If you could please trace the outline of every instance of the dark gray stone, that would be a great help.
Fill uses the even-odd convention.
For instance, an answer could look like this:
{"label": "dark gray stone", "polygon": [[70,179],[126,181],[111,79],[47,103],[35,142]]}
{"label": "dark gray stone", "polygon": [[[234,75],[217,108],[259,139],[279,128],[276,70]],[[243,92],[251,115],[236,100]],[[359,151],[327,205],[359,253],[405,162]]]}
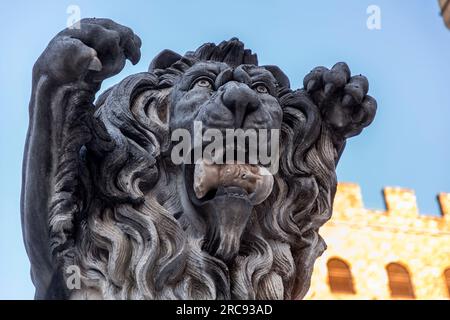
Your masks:
{"label": "dark gray stone", "polygon": [[[236,38],[217,45],[209,43],[183,56],[169,50],[162,51],[150,65],[149,71],[128,77],[93,100],[103,80],[120,73],[127,59],[136,64],[140,59],[141,40],[129,29],[107,19],[83,19],[80,29],[65,29],[52,40],[34,66],[29,128],[24,157],[21,207],[24,242],[31,262],[31,272],[37,299],[287,299],[302,297],[308,289],[314,261],[327,248],[317,231],[330,217],[337,182],[335,168],[348,138],[356,135],[372,122],[376,111],[376,101],[368,95],[368,80],[362,76],[352,76],[346,63],[338,63],[330,69],[318,66],[304,78],[304,89],[292,90],[287,76],[276,66],[258,66],[257,57]],[[248,166],[212,167],[215,177],[197,175],[195,165],[175,165],[170,156],[172,148],[171,132],[182,127],[193,132],[193,121],[200,121],[205,129],[280,129],[280,150],[279,171],[270,179],[260,179],[261,169]],[[257,176],[248,188],[266,193],[259,204],[241,181],[225,184],[219,167]],[[217,186],[200,199],[194,186],[196,177]],[[68,285],[73,279],[70,266],[80,270],[80,289]]]}

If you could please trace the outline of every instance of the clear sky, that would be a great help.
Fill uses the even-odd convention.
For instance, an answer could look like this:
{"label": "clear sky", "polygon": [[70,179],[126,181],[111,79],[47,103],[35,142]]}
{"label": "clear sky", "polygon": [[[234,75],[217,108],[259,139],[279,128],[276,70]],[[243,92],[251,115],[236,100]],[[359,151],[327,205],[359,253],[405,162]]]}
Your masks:
{"label": "clear sky", "polygon": [[[66,26],[68,5],[80,6],[82,17],[108,17],[130,27],[143,39],[142,60],[137,66],[128,65],[121,74],[105,83],[105,88],[129,74],[144,71],[155,54],[166,48],[182,53],[196,48],[204,42],[218,42],[236,36],[257,53],[261,64],[278,64],[286,73],[295,87],[301,86],[303,77],[315,66],[323,65],[329,67],[339,61],[346,61],[354,73],[363,73],[371,82],[370,94],[377,98],[379,110],[374,124],[360,136],[350,140],[338,168],[339,181],[358,182],[361,186],[366,207],[383,209],[381,190],[386,185],[408,187],[416,190],[421,213],[438,214],[436,194],[441,191],[450,192],[450,120],[449,76],[450,72],[450,32],[444,26],[440,16],[437,0],[333,0],[311,1],[213,0],[173,1],[169,0],[149,1],[86,1],[77,0],[33,1],[0,1],[0,34],[2,43],[0,53],[0,151],[0,299],[32,299],[34,291],[29,275],[29,265],[22,242],[19,207],[22,153],[28,121],[28,101],[30,93],[32,66],[51,38]],[[381,8],[381,30],[369,30],[366,25],[367,7],[373,3]]]}

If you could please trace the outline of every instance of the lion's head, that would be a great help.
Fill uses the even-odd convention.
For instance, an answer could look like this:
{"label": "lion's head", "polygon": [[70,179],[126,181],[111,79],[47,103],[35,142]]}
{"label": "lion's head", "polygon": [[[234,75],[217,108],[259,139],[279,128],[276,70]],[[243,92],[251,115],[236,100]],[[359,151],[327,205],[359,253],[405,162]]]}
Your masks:
{"label": "lion's head", "polygon": [[[75,246],[59,254],[66,264],[77,264],[83,273],[83,289],[72,292],[72,297],[173,299],[177,298],[264,299],[289,299],[303,296],[308,288],[314,261],[326,247],[318,234],[318,228],[329,219],[336,186],[335,168],[338,153],[317,107],[302,90],[291,91],[288,79],[279,68],[272,66],[259,66],[255,55],[236,38],[218,45],[207,44],[182,56],[167,50],[158,55],[151,64],[148,72],[130,76],[98,98],[96,116],[104,129],[104,140],[86,148],[86,181],[94,181],[93,188],[86,182],[82,216],[78,217]],[[201,123],[203,132],[210,128],[222,133],[228,129],[280,130],[279,171],[267,176],[267,166],[258,162],[214,164],[204,162],[174,163],[171,158],[175,144],[172,135],[177,129],[186,129],[195,140],[194,123]],[[188,151],[190,159],[195,151],[192,147]],[[269,148],[272,142],[269,138],[266,143]],[[208,146],[201,144],[201,151]]]}

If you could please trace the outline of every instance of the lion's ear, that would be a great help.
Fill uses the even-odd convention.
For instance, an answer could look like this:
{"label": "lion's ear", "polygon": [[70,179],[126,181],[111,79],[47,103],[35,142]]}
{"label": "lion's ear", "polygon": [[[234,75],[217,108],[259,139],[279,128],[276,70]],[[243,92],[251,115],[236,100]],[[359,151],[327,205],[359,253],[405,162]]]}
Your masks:
{"label": "lion's ear", "polygon": [[148,72],[152,72],[156,69],[165,69],[169,67],[174,63],[181,59],[182,57],[181,55],[173,51],[166,49],[159,53],[152,61],[149,67]]}
{"label": "lion's ear", "polygon": [[290,83],[289,79],[285,73],[277,66],[273,65],[265,65],[267,66],[262,66],[262,67],[271,72],[281,87],[290,88]]}

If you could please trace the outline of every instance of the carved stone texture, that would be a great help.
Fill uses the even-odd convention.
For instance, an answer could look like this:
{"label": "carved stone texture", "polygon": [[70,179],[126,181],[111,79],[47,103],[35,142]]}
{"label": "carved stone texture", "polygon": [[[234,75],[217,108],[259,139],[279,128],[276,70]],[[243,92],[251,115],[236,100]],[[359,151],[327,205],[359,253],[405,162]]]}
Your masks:
{"label": "carved stone texture", "polygon": [[[151,63],[148,71],[128,77],[93,100],[103,80],[119,73],[128,58],[134,65],[139,61],[141,41],[131,30],[107,19],[85,19],[80,22],[81,29],[65,29],[53,39],[35,64],[33,72],[33,89],[30,104],[30,123],[24,157],[21,211],[24,237],[37,299],[290,299],[302,297],[308,289],[314,261],[326,248],[317,230],[330,218],[337,183],[335,169],[347,138],[356,135],[374,119],[377,102],[368,95],[368,80],[362,76],[352,76],[346,63],[338,63],[330,69],[318,67],[305,77],[304,89],[292,90],[286,75],[277,66],[258,66],[257,57],[236,38],[217,44],[208,43],[184,55],[167,50],[162,51]],[[279,129],[279,170],[267,179],[264,166],[239,163],[216,167],[207,164],[175,164],[171,157],[174,145],[171,135],[175,130],[183,128],[193,135],[196,122],[209,129]],[[73,281],[78,275],[80,286]]]}

